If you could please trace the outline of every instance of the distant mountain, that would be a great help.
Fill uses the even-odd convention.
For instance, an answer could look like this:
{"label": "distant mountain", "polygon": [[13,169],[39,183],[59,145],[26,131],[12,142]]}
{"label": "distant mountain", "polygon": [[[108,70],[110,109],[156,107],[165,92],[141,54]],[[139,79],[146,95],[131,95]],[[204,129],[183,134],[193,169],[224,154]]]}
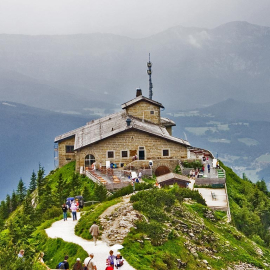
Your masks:
{"label": "distant mountain", "polygon": [[201,114],[210,114],[224,121],[265,121],[270,122],[270,102],[264,103],[254,103],[239,101],[232,99],[227,99],[227,100],[204,108],[199,110]]}
{"label": "distant mountain", "polygon": [[12,190],[16,188],[21,176],[27,187],[33,170],[38,171],[39,162],[45,169],[47,173],[54,168],[54,137],[81,126],[96,116],[91,116],[87,118],[51,112],[51,111],[39,109],[12,102],[1,101],[0,104],[0,143],[0,182],[1,186],[0,193],[0,200],[4,199],[7,193],[11,194]]}
{"label": "distant mountain", "polygon": [[247,102],[270,102],[270,97],[268,93],[270,86],[270,28],[250,24],[246,22],[231,22],[213,29],[174,27],[155,35],[141,39],[135,39],[109,34],[98,34],[59,36],[40,36],[0,35],[0,100],[8,100],[20,102],[28,105],[62,111],[75,111],[84,114],[88,112],[89,107],[100,107],[113,110],[116,104],[120,104],[134,97],[135,87],[141,87],[144,95],[148,97],[148,79],[145,71],[149,51],[153,65],[153,71],[154,99],[163,102],[164,106],[174,109],[187,109],[209,105],[223,101],[230,98]]}

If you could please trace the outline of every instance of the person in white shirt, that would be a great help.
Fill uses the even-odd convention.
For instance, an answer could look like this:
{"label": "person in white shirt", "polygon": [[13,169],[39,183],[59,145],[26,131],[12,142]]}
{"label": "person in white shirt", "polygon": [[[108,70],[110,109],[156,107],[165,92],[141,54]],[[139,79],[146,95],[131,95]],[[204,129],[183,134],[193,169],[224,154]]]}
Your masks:
{"label": "person in white shirt", "polygon": [[87,270],[97,270],[97,268],[94,259],[93,261],[94,255],[92,252],[90,255],[89,253],[89,257],[87,257],[84,261],[84,266],[87,267]]}

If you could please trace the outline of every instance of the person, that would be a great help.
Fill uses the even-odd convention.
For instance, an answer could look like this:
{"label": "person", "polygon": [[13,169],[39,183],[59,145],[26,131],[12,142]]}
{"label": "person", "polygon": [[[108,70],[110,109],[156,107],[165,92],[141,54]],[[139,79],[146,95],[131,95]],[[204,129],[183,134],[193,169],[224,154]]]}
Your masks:
{"label": "person", "polygon": [[75,203],[77,207],[77,210],[79,210],[79,202],[77,198]]}
{"label": "person", "polygon": [[[60,263],[63,263],[64,265],[64,269],[69,269],[69,265],[68,260],[69,257],[67,255],[64,257],[64,261]],[[59,266],[60,262],[56,268],[57,268],[58,270]]]}
{"label": "person", "polygon": [[84,268],[85,266],[87,270],[97,270],[96,264],[94,260],[93,261],[94,255],[92,252],[90,255],[89,253],[89,257],[87,257],[84,261]]}
{"label": "person", "polygon": [[20,250],[18,254],[18,258],[23,258],[24,256],[25,251],[24,250]]}
{"label": "person", "polygon": [[109,263],[105,264],[108,266],[104,269],[107,270],[114,270],[114,264]]}
{"label": "person", "polygon": [[62,208],[64,221],[67,221],[67,211],[68,209],[65,203],[62,205]]}
{"label": "person", "polygon": [[116,264],[114,265],[116,265],[116,269],[121,268],[123,265],[123,261],[124,261],[121,255],[119,254],[121,253],[117,253],[117,255],[115,259],[116,260]]}
{"label": "person", "polygon": [[69,269],[69,265],[68,260],[69,257],[66,255],[64,258],[64,262],[63,260],[65,268],[65,269]]}
{"label": "person", "polygon": [[209,162],[207,166],[208,170],[208,173],[210,173],[210,166]]}
{"label": "person", "polygon": [[72,269],[75,270],[83,270],[83,268],[82,264],[79,257],[78,259],[77,257],[76,263],[74,264]]}
{"label": "person", "polygon": [[139,181],[141,181],[142,177],[142,172],[140,170],[138,175]]}
{"label": "person", "polygon": [[39,257],[38,260],[39,262],[49,270],[50,270],[50,269],[45,263],[43,259],[44,255],[44,252],[41,252]]}
{"label": "person", "polygon": [[73,218],[73,222],[75,220],[77,220],[77,214],[76,216],[77,208],[77,207],[75,203],[73,201],[70,208],[71,209]]}
{"label": "person", "polygon": [[89,232],[93,237],[93,239],[96,247],[96,244],[99,232],[99,228],[97,224],[96,225],[96,221],[94,221],[92,226],[90,227]]}
{"label": "person", "polygon": [[110,250],[109,253],[111,255],[108,256],[108,260],[111,266],[112,266],[112,264],[114,269],[114,262],[116,257],[115,256],[114,254],[113,256],[113,250]]}

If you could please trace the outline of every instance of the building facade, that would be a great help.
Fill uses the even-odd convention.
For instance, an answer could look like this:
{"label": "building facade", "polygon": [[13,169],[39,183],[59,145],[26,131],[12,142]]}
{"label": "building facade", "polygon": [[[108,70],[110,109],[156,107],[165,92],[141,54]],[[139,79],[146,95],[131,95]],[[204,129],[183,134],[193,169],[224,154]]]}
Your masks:
{"label": "building facade", "polygon": [[190,145],[188,141],[178,138],[172,136],[172,127],[176,124],[169,119],[161,117],[160,110],[164,108],[162,104],[145,97],[141,95],[141,90],[134,99],[122,104],[122,111],[90,122],[84,126],[56,137],[54,142],[58,144],[58,152],[59,168],[72,161],[76,160],[76,169],[78,172],[90,168],[93,163],[103,166],[107,164],[114,163],[118,167],[123,167],[129,164],[135,160],[142,161],[142,164],[148,164],[148,161],[159,161],[154,164],[174,164],[168,166],[174,166],[176,162],[170,162],[188,158]]}

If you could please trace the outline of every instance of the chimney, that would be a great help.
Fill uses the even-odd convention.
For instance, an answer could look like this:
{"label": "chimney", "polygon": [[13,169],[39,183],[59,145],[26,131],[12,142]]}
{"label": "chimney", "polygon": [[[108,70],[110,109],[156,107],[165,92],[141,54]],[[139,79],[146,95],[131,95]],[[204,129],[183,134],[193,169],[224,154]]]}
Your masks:
{"label": "chimney", "polygon": [[129,118],[126,119],[127,126],[130,126],[132,120]]}
{"label": "chimney", "polygon": [[141,96],[142,96],[142,90],[139,88],[137,88],[136,91],[136,97]]}

